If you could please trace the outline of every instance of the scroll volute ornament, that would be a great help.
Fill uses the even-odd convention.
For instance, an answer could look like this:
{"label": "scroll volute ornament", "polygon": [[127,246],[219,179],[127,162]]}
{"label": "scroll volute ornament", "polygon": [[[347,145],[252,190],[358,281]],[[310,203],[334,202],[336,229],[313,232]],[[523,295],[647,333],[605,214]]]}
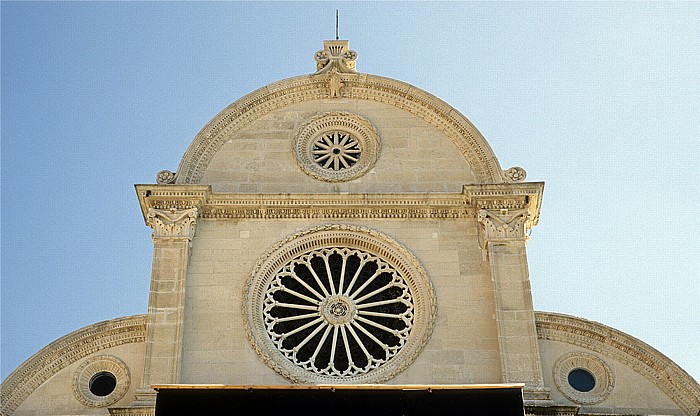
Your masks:
{"label": "scroll volute ornament", "polygon": [[331,72],[356,74],[356,61],[358,56],[356,52],[349,49],[349,41],[345,40],[326,40],[324,43],[324,49],[316,52],[314,56],[317,64],[315,75],[326,74]]}

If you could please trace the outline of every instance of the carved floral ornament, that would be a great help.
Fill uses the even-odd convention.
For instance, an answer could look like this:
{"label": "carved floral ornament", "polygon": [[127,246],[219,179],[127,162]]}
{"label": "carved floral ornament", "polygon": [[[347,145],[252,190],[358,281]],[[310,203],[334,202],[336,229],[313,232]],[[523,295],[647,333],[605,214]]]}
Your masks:
{"label": "carved floral ornament", "polygon": [[300,232],[277,244],[260,259],[246,287],[244,306],[249,336],[254,347],[268,365],[283,376],[295,382],[330,383],[368,383],[388,380],[411,364],[426,344],[431,334],[436,312],[434,293],[424,270],[410,252],[391,239],[375,231],[353,226],[329,225]]}

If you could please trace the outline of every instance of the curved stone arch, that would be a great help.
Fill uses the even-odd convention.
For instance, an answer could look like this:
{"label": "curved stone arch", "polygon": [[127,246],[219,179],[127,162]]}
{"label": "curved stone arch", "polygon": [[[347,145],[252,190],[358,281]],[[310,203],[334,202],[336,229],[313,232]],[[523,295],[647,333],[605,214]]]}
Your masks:
{"label": "curved stone arch", "polygon": [[[397,107],[421,118],[446,134],[454,143],[470,165],[479,183],[500,183],[513,181],[502,170],[494,153],[484,137],[469,120],[458,111],[440,99],[412,85],[392,79],[368,74],[342,74],[341,79],[343,84],[342,97],[379,102]],[[328,84],[328,75],[304,75],[270,84],[244,96],[227,107],[211,120],[196,136],[183,156],[173,182],[179,184],[195,184],[200,183],[205,170],[215,154],[230,135],[240,130],[250,123],[274,110],[296,103],[330,98]]]}
{"label": "curved stone arch", "polygon": [[680,367],[662,353],[645,343],[623,332],[599,323],[563,314],[544,312],[535,312],[536,326],[539,339],[556,341],[573,345],[584,348],[614,359],[626,365],[643,376],[665,393],[689,416],[695,416],[700,410],[700,385]]}
{"label": "curved stone arch", "polygon": [[27,397],[52,376],[73,363],[101,350],[126,344],[145,342],[146,328],[146,315],[134,315],[101,322],[79,329],[58,339],[37,352],[23,363],[5,379],[0,387],[2,407],[0,413],[7,415],[12,414]]}

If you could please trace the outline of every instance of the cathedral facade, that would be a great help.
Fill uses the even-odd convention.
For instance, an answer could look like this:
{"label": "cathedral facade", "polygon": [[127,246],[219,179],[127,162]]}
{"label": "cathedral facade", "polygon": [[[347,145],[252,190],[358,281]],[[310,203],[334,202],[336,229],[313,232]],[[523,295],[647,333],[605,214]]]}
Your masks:
{"label": "cathedral facade", "polygon": [[352,389],[376,391],[391,389],[516,390],[526,414],[697,415],[700,410],[700,385],[673,362],[645,343],[610,327],[576,317],[533,311],[526,248],[531,229],[538,223],[544,183],[528,182],[521,167],[502,168],[485,138],[461,113],[432,95],[406,83],[356,71],[357,55],[344,40],[331,40],[315,55],[316,73],[275,82],[237,100],[214,117],[193,140],[175,172],[159,171],[156,184],[135,185],[145,224],[153,229],[153,264],[148,313],[98,323],[66,335],[33,355],[2,383],[2,415],[157,415],[166,392],[188,389]]}

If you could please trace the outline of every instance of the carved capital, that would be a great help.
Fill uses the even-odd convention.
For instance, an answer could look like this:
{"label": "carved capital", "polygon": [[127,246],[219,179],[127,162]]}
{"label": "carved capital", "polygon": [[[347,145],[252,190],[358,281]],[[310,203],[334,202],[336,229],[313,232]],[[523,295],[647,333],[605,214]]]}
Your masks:
{"label": "carved capital", "polygon": [[528,209],[520,209],[514,210],[506,209],[494,210],[480,209],[477,216],[479,221],[483,226],[483,238],[486,243],[493,242],[497,242],[526,240],[528,237],[526,227],[529,217]]}
{"label": "carved capital", "polygon": [[194,235],[197,216],[198,216],[198,208],[181,209],[174,208],[166,209],[161,209],[149,208],[147,216],[147,225],[153,229],[153,238],[185,238],[191,240]]}

